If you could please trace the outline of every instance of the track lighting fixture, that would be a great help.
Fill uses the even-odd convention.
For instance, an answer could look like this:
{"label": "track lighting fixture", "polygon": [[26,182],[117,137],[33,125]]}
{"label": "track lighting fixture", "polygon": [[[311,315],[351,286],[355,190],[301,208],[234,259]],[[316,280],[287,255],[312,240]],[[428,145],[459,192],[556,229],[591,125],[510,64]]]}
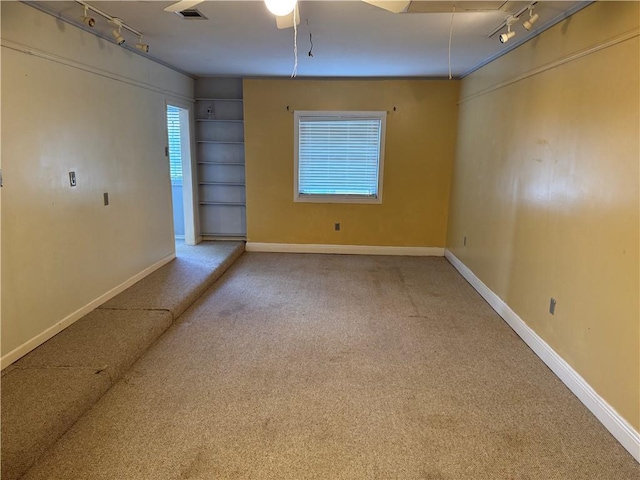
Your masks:
{"label": "track lighting fixture", "polygon": [[507,31],[506,33],[501,34],[499,38],[501,43],[506,43],[509,39],[513,38],[516,34],[515,32],[511,30],[511,26],[518,21],[518,18],[514,16],[510,16],[506,21]]}
{"label": "track lighting fixture", "polygon": [[123,21],[122,19],[112,16],[87,3],[82,0],[76,0],[76,3],[80,4],[83,8],[82,22],[89,27],[94,27],[96,22],[94,18],[88,16],[90,11],[106,19],[109,23],[115,27],[111,32],[111,34],[118,45],[123,45],[126,40],[122,34],[123,29],[128,31],[137,36],[138,40],[136,45],[136,49],[145,53],[149,53],[149,45],[142,43],[142,33],[134,29]]}
{"label": "track lighting fixture", "polygon": [[270,12],[277,16],[284,16],[290,14],[296,6],[297,0],[265,0],[265,3]]}
{"label": "track lighting fixture", "polygon": [[538,21],[539,17],[538,13],[533,13],[533,6],[529,6],[529,19],[524,21],[523,23],[523,27],[528,31],[530,31],[535,23]]}
{"label": "track lighting fixture", "polygon": [[149,45],[147,44],[142,43],[142,36],[138,36],[138,41],[135,48],[145,53],[148,53],[149,51]]}
{"label": "track lighting fixture", "polygon": [[83,23],[86,25],[90,27],[94,27],[95,23],[95,19],[91,17],[88,16],[88,8],[85,4],[84,8],[83,15],[81,18]]}

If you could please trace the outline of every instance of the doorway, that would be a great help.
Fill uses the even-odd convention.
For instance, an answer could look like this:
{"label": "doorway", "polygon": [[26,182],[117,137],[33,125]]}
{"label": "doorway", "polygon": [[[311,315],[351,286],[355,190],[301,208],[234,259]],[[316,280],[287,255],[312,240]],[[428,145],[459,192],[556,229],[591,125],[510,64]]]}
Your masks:
{"label": "doorway", "polygon": [[168,149],[172,198],[172,213],[174,228],[174,234],[176,241],[183,241],[187,244],[193,245],[197,243],[195,233],[195,222],[193,202],[193,189],[191,153],[191,138],[189,124],[190,110],[174,104],[167,103],[166,108]]}

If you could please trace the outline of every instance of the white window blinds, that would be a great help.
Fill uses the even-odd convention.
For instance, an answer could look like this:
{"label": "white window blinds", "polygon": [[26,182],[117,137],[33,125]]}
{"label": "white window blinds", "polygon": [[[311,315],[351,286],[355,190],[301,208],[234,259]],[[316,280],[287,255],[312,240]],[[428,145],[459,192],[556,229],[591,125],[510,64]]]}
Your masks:
{"label": "white window blinds", "polygon": [[182,167],[180,133],[180,109],[172,106],[167,106],[167,118],[168,136],[169,150],[170,172],[170,177],[173,182],[182,182]]}
{"label": "white window blinds", "polygon": [[297,170],[298,174],[297,193],[299,198],[306,196],[339,196],[377,199],[379,194],[381,154],[383,142],[384,112],[307,112],[297,115]]}

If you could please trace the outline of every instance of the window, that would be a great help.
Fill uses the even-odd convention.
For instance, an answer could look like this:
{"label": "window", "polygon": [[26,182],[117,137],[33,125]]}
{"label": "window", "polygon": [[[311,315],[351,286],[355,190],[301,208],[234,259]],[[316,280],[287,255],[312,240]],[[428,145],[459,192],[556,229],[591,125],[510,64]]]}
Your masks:
{"label": "window", "polygon": [[180,108],[172,106],[167,106],[167,116],[168,138],[169,150],[170,172],[170,176],[172,184],[177,185],[182,185],[182,169],[181,146],[180,115]]}
{"label": "window", "polygon": [[382,203],[382,181],[386,112],[374,111],[363,112],[315,111],[296,111],[294,117],[295,143],[294,202],[346,203]]}

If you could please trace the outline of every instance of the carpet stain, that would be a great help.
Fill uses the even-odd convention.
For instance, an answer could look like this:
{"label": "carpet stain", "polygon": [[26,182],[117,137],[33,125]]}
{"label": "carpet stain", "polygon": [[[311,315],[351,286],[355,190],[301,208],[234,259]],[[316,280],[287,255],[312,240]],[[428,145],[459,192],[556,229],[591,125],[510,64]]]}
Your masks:
{"label": "carpet stain", "polygon": [[428,472],[424,470],[422,470],[420,474],[421,476],[421,480],[444,480],[447,478],[440,472],[434,472],[432,471]]}
{"label": "carpet stain", "polygon": [[265,430],[270,430],[270,425],[272,421],[272,419],[273,418],[269,417],[265,419],[262,424],[262,428]]}
{"label": "carpet stain", "polygon": [[197,452],[194,458],[180,474],[179,478],[184,479],[191,479],[195,478],[203,472],[203,454],[202,450]]}
{"label": "carpet stain", "polygon": [[233,316],[243,311],[246,307],[246,305],[242,303],[235,303],[219,312],[219,315],[223,317],[228,317]]}

